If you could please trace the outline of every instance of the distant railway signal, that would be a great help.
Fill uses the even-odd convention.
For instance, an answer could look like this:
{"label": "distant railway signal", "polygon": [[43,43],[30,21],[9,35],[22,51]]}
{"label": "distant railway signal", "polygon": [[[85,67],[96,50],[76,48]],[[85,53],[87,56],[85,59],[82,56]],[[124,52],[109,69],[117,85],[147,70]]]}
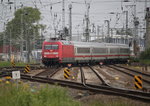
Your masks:
{"label": "distant railway signal", "polygon": [[70,69],[72,65],[73,64],[68,64],[67,67],[68,65],[68,69]]}
{"label": "distant railway signal", "polygon": [[99,63],[100,67],[101,68],[102,68],[103,62],[101,62]]}

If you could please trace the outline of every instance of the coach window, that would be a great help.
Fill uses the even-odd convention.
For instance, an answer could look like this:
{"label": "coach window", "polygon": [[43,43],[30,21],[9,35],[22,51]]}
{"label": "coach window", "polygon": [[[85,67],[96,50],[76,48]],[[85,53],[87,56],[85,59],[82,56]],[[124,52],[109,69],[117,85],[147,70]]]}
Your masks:
{"label": "coach window", "polygon": [[119,51],[119,49],[117,48],[110,48],[110,53],[118,53]]}
{"label": "coach window", "polygon": [[49,50],[57,50],[58,49],[58,45],[45,45],[44,49]]}
{"label": "coach window", "polygon": [[93,53],[106,53],[107,49],[105,48],[93,48]]}
{"label": "coach window", "polygon": [[77,48],[77,53],[90,53],[90,48]]}
{"label": "coach window", "polygon": [[129,49],[121,49],[121,53],[129,53]]}

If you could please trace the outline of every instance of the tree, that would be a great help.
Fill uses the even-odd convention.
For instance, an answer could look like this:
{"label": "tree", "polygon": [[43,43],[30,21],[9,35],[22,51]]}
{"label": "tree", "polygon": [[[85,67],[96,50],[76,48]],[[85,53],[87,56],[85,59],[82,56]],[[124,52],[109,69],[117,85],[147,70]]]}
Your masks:
{"label": "tree", "polygon": [[39,26],[40,25],[34,24],[40,20],[40,14],[41,14],[37,8],[28,7],[24,7],[24,8],[19,9],[15,12],[14,16],[15,15],[14,19],[13,19],[9,22],[7,23],[6,28],[6,34],[8,37],[8,39],[11,33],[11,39],[15,39],[20,40],[22,36],[24,40],[25,38],[26,40],[27,34],[30,34],[30,38],[33,38],[34,33],[35,33],[37,34],[34,34],[38,36],[39,34],[38,32]]}
{"label": "tree", "polygon": [[[31,40],[32,42],[34,38],[38,38],[39,36],[39,30],[41,27],[43,31],[43,25],[41,25],[37,24],[41,17],[39,16],[41,15],[40,11],[36,8],[28,7],[23,7],[25,8],[18,9],[14,14],[15,17],[9,22],[7,23],[6,28],[5,34],[8,41],[9,43],[11,40],[11,45],[14,44],[12,45],[16,45],[16,41],[19,48],[20,46],[20,50],[22,50],[21,48],[24,48],[22,47],[21,46],[23,41],[26,41],[27,47],[26,45],[26,49],[28,52],[28,62],[30,61],[29,59],[29,55],[31,52],[32,47],[31,44]],[[21,43],[18,43],[19,42]]]}
{"label": "tree", "polygon": [[146,50],[142,52],[141,51],[140,58],[141,59],[145,60],[144,59],[150,60],[150,48]]}
{"label": "tree", "polygon": [[3,34],[5,33],[1,32],[0,33],[0,46],[4,45],[3,44]]}

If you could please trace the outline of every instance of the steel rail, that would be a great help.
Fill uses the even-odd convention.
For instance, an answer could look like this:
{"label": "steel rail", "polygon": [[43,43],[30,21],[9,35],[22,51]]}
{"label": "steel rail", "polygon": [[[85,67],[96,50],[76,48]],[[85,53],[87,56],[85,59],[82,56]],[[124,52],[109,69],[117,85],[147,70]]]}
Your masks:
{"label": "steel rail", "polygon": [[98,73],[89,65],[88,64],[89,67],[96,75],[102,82],[102,85],[109,86],[110,86],[110,85],[106,83],[106,81],[98,74],[100,73]]}
{"label": "steel rail", "polygon": [[80,67],[81,77],[81,81],[84,86],[86,86],[86,82],[85,78],[84,73],[81,66]]}
{"label": "steel rail", "polygon": [[[25,68],[26,64],[25,66],[19,66],[11,67],[13,66],[4,67],[0,67],[0,70],[7,69],[18,69],[22,68],[20,69]],[[45,67],[39,66],[31,66],[29,65],[31,69],[43,68]]]}
{"label": "steel rail", "polygon": [[122,66],[114,65],[114,66],[126,69],[127,70],[140,74],[145,76],[150,77],[150,74],[148,74],[141,72],[128,68]]}
{"label": "steel rail", "polygon": [[39,73],[34,76],[41,76],[43,74],[47,74],[48,79],[49,78],[53,76],[55,74],[61,69],[59,68],[52,68],[49,70],[48,71],[49,67],[47,70]]}
{"label": "steel rail", "polygon": [[[8,74],[12,72],[13,71],[18,71],[22,72],[26,70],[24,68],[26,67],[18,66],[14,68],[12,67],[0,67],[0,75],[4,74]],[[35,67],[30,67],[31,70],[40,69],[46,69],[42,67],[33,66]]]}
{"label": "steel rail", "polygon": [[[115,67],[111,66],[107,66],[107,67],[112,68],[123,73],[128,75],[134,77],[134,75],[130,73],[124,71]],[[148,84],[150,84],[150,81],[147,80],[142,78],[142,81]]]}

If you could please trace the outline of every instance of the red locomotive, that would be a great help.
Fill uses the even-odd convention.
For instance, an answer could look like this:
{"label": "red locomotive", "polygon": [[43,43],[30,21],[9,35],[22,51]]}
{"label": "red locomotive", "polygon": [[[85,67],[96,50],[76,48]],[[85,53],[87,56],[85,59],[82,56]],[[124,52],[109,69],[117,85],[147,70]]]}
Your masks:
{"label": "red locomotive", "polygon": [[130,50],[128,45],[121,44],[103,43],[87,42],[83,42],[65,41],[62,40],[58,41],[50,40],[48,41],[44,41],[42,47],[42,60],[43,64],[47,66],[52,65],[62,64],[75,63],[81,63],[98,62],[112,62],[121,61],[125,61],[129,58],[130,54]]}

